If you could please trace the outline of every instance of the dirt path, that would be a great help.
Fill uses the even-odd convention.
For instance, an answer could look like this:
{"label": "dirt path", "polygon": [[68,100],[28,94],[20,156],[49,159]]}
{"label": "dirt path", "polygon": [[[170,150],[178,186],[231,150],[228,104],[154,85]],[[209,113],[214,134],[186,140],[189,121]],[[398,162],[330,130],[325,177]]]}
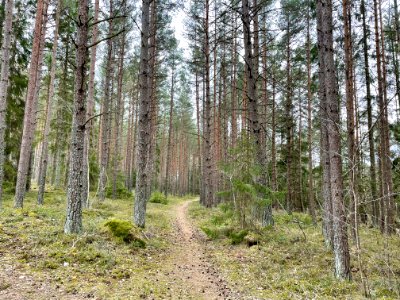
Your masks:
{"label": "dirt path", "polygon": [[240,297],[234,293],[230,289],[207,258],[204,251],[204,242],[198,233],[193,228],[188,218],[188,206],[192,201],[188,201],[176,207],[177,244],[178,249],[175,260],[176,261],[174,275],[180,278],[187,289],[194,295],[194,299],[205,299],[209,300],[218,299],[240,299]]}

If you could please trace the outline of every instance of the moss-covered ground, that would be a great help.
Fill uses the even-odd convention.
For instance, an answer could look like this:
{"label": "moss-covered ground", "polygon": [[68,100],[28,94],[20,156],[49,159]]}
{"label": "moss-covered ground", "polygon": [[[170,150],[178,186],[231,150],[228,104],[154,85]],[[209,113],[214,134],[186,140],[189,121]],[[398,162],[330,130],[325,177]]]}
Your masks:
{"label": "moss-covered ground", "polygon": [[[393,236],[388,238],[381,235],[378,230],[361,226],[360,230],[361,242],[361,266],[357,259],[357,252],[354,243],[350,240],[351,252],[351,265],[353,281],[349,282],[335,280],[333,274],[333,253],[325,248],[320,225],[314,226],[309,215],[295,213],[291,216],[281,211],[275,212],[275,227],[253,232],[251,230],[240,244],[237,239],[238,231],[234,215],[224,204],[211,210],[201,207],[197,202],[191,204],[189,212],[192,219],[209,237],[207,252],[216,266],[224,276],[229,284],[244,294],[253,296],[257,299],[364,299],[363,286],[361,279],[361,269],[364,273],[370,294],[372,299],[400,299],[400,236]],[[232,231],[237,233],[232,238]]]}
{"label": "moss-covered ground", "polygon": [[[202,266],[181,268],[179,258],[189,254],[182,250],[187,244],[178,245],[181,232],[177,227],[176,209],[191,197],[179,198],[168,197],[168,204],[149,203],[145,230],[135,228],[131,222],[133,203],[132,197],[114,200],[108,199],[101,203],[94,202],[90,209],[85,209],[83,215],[84,232],[80,235],[64,235],[63,230],[66,197],[63,191],[48,191],[45,195],[45,204],[40,207],[36,205],[36,191],[27,193],[24,209],[18,210],[12,209],[12,195],[6,195],[0,215],[0,299],[205,299],[190,284],[194,279],[179,273],[199,270],[203,272]],[[320,225],[315,227],[307,215],[294,213],[292,217],[282,212],[275,212],[276,226],[262,230],[239,230],[233,212],[226,206],[206,210],[196,202],[191,202],[189,208],[190,217],[197,228],[208,236],[207,242],[198,242],[201,259],[206,258],[232,291],[237,291],[238,299],[364,299],[361,271],[364,272],[372,299],[400,299],[400,240],[399,236],[383,237],[377,229],[361,226],[361,264],[357,261],[356,249],[351,241],[353,282],[335,281],[332,270],[332,253],[324,247]],[[191,241],[190,235],[186,243]]]}
{"label": "moss-covered ground", "polygon": [[[172,256],[174,237],[172,207],[188,199],[168,197],[168,205],[149,203],[145,230],[130,227],[133,205],[133,197],[115,200],[107,199],[101,203],[93,203],[92,208],[84,210],[83,215],[84,232],[80,235],[65,235],[63,231],[66,197],[62,191],[46,191],[44,205],[40,207],[36,205],[36,192],[27,193],[23,210],[12,209],[12,195],[6,195],[0,215],[0,298],[5,297],[14,299],[47,299],[49,294],[57,299],[82,299],[86,298],[105,299],[169,299],[174,298],[176,283],[169,275],[174,263]],[[30,288],[22,290],[27,279],[33,282]],[[116,235],[111,228],[117,219],[118,231]],[[130,234],[126,237],[126,229]],[[42,288],[43,294],[38,293]],[[46,292],[47,288],[52,290]],[[39,288],[42,285],[48,286]]]}

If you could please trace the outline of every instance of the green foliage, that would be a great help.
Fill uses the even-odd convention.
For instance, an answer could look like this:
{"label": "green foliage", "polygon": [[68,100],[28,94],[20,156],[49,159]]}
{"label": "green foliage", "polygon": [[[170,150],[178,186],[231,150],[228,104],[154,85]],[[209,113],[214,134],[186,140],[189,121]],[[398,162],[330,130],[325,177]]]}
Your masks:
{"label": "green foliage", "polygon": [[113,184],[111,181],[109,184],[106,188],[106,197],[109,198],[114,198],[114,195],[116,199],[131,199],[133,196],[132,192],[128,190],[125,186],[124,178],[121,174],[117,177],[115,195],[114,194],[113,188]]}
{"label": "green foliage", "polygon": [[202,231],[206,234],[208,238],[213,239],[217,239],[219,237],[219,233],[217,229],[215,228],[211,228],[204,226],[202,226],[200,227]]}
{"label": "green foliage", "polygon": [[166,205],[168,204],[168,200],[166,196],[162,193],[158,191],[154,191],[151,196],[149,201],[152,203],[156,203]]}
{"label": "green foliage", "polygon": [[223,173],[229,181],[230,185],[229,190],[219,192],[218,196],[228,201],[233,203],[233,209],[236,214],[241,228],[245,228],[253,226],[261,219],[261,214],[264,208],[272,203],[273,195],[272,191],[265,186],[260,184],[259,180],[262,170],[255,160],[256,154],[255,145],[250,137],[243,135],[238,141],[237,146],[229,150],[232,159],[227,163],[221,165],[221,169]]}
{"label": "green foliage", "polygon": [[248,232],[247,230],[241,230],[237,232],[234,231],[229,234],[230,241],[232,245],[234,245],[242,243],[245,237],[247,236]]}
{"label": "green foliage", "polygon": [[135,229],[134,225],[130,222],[122,220],[114,219],[113,219],[106,222],[105,225],[110,231],[113,235],[115,237],[120,239],[124,242],[129,244],[131,243],[134,247],[144,248],[146,244],[143,240],[136,236],[138,235],[138,230],[133,230]]}

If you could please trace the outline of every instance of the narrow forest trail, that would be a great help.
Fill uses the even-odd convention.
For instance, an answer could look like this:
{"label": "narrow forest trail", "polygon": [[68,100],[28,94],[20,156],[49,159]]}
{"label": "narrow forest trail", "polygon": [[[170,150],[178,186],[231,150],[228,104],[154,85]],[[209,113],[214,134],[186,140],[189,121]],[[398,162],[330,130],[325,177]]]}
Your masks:
{"label": "narrow forest trail", "polygon": [[176,216],[176,228],[177,250],[174,256],[174,262],[175,269],[172,275],[178,277],[183,283],[185,289],[193,294],[194,299],[205,299],[209,300],[218,299],[240,299],[240,297],[229,288],[227,284],[207,257],[204,247],[205,246],[201,236],[193,227],[188,216],[188,207],[193,200],[184,202],[176,207],[174,213]]}

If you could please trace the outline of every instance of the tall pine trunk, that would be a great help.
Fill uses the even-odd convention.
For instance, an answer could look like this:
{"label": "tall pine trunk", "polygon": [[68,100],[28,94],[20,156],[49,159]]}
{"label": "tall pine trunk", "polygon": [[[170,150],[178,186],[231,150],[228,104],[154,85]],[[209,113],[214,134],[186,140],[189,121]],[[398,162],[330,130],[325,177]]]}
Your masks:
{"label": "tall pine trunk", "polygon": [[41,154],[41,160],[39,169],[38,188],[38,194],[37,201],[39,205],[43,204],[46,181],[47,168],[48,162],[48,149],[50,126],[52,116],[54,91],[55,87],[56,63],[57,56],[56,58],[58,43],[58,32],[60,17],[60,13],[62,5],[61,0],[57,5],[56,16],[54,34],[54,41],[52,51],[50,77],[49,89],[47,101],[46,116],[45,125],[43,136],[43,142]]}
{"label": "tall pine trunk", "polygon": [[39,76],[41,73],[40,69],[42,64],[41,59],[44,46],[44,37],[43,35],[45,31],[44,20],[45,19],[44,15],[47,14],[47,4],[46,0],[38,0],[36,14],[34,32],[31,60],[29,72],[29,80],[25,105],[23,128],[23,132],[20,150],[15,197],[14,202],[14,207],[18,208],[22,208],[27,184],[30,162],[30,158],[36,123],[37,95],[39,90],[40,80]]}
{"label": "tall pine trunk", "polygon": [[149,78],[149,50],[150,20],[150,0],[142,0],[142,16],[140,65],[140,85],[139,114],[138,135],[137,170],[134,209],[134,223],[140,227],[145,227],[146,206],[147,204],[149,177],[147,165],[149,156],[148,155],[151,139],[150,125],[151,121],[151,92],[149,89],[149,83],[152,78]]}
{"label": "tall pine trunk", "polygon": [[13,18],[13,10],[14,4],[13,0],[7,0],[5,8],[5,17],[4,21],[2,34],[3,34],[2,42],[1,55],[1,62],[0,85],[0,210],[2,205],[2,200],[4,171],[5,149],[5,140],[6,118],[6,110],[7,96],[9,73],[9,66],[11,43],[12,36]]}
{"label": "tall pine trunk", "polygon": [[[90,181],[89,182],[90,168],[89,156],[90,148],[90,138],[93,121],[91,119],[86,125],[84,145],[83,179],[82,205],[89,208],[90,202],[89,204]],[[87,116],[86,116],[88,120],[93,117],[94,105],[94,97],[95,75],[95,69],[97,54],[97,45],[93,45],[91,49],[90,56],[90,61],[89,80],[88,87],[87,110]],[[94,11],[94,17],[93,22],[95,23],[98,21],[99,11],[99,0],[95,0]],[[92,30],[92,43],[96,43],[98,35],[98,25],[94,24]]]}
{"label": "tall pine trunk", "polygon": [[64,227],[64,232],[68,234],[81,232],[82,228],[82,199],[81,195],[83,187],[83,174],[84,147],[86,112],[86,85],[88,48],[87,44],[88,38],[88,24],[89,20],[88,13],[89,11],[88,0],[80,0],[78,4],[78,16],[77,21],[76,60],[74,96],[74,102],[73,119],[71,137],[71,148],[69,169],[67,193],[67,206],[66,221]]}
{"label": "tall pine trunk", "polygon": [[332,8],[332,0],[318,0],[317,4],[318,6],[317,10],[318,18],[322,18],[322,45],[319,45],[319,55],[323,57],[323,61],[324,69],[320,70],[320,74],[324,73],[323,78],[319,78],[324,80],[324,95],[320,101],[325,103],[327,119],[321,119],[321,124],[326,123],[328,138],[328,142],[330,173],[330,197],[332,205],[332,223],[335,276],[339,279],[351,279],[350,266],[350,257],[348,243],[344,202],[343,195],[342,161],[341,154],[340,120],[339,99],[335,64],[334,60],[333,39]]}

